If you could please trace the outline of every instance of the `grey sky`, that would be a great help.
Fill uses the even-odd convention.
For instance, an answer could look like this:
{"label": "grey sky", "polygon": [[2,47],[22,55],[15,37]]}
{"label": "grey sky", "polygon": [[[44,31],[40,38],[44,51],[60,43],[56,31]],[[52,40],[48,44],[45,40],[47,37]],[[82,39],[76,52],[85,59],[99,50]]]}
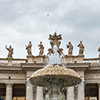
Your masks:
{"label": "grey sky", "polygon": [[[98,57],[98,52],[97,50],[100,45],[100,1],[98,0],[0,0],[0,57],[7,57],[7,50],[5,49],[5,45],[9,45],[11,44],[14,49],[14,58],[25,58],[26,54],[25,45],[27,45],[29,41],[31,41],[33,45],[32,49],[33,55],[38,55],[38,45],[40,41],[42,41],[44,45],[45,49],[45,54],[47,53],[47,49],[50,47],[48,39],[49,35],[49,34],[53,34],[55,31],[59,34],[62,34],[62,38],[63,38],[61,47],[64,49],[64,54],[67,54],[67,50],[66,45],[69,41],[73,43],[74,49],[74,55],[78,55],[78,49],[77,44],[78,44],[80,40],[82,40],[85,47],[85,57]],[[49,15],[49,16],[46,15],[50,14]]]}

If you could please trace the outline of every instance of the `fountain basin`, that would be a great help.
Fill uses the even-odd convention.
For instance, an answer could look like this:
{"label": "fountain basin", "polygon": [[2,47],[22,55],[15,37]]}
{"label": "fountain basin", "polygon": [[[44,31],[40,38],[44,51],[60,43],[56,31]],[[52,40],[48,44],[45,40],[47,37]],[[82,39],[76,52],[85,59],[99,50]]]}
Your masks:
{"label": "fountain basin", "polygon": [[30,77],[29,81],[32,82],[30,83],[37,86],[48,87],[52,85],[55,85],[63,87],[67,87],[76,85],[80,83],[81,82],[81,78],[80,77],[74,70],[67,68],[66,68],[61,65],[55,65],[51,66],[51,65],[44,68],[40,69],[33,73],[34,74]]}

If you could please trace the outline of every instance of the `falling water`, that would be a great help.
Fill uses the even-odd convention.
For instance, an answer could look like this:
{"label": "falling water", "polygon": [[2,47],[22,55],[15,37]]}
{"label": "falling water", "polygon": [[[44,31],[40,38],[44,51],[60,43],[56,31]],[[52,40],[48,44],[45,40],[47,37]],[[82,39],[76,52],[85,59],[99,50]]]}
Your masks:
{"label": "falling water", "polygon": [[[44,96],[45,97],[45,100],[50,100],[51,97],[51,100],[58,100],[59,97],[59,100],[65,100],[65,99],[68,100],[67,97],[68,95],[67,94],[66,88],[64,87],[64,88],[62,88],[63,87],[63,85],[61,86],[61,85],[58,85],[58,83],[65,83],[62,81],[63,80],[62,78],[61,79],[59,77],[57,77],[58,79],[56,80],[56,78],[53,78],[51,77],[52,75],[50,76],[50,78],[47,77],[47,79],[49,79],[50,80],[50,87],[47,87],[48,91],[47,94]],[[65,63],[64,54],[62,53],[62,51],[60,51],[61,49],[59,49],[59,47],[57,46],[57,43],[59,43],[59,41],[55,39],[55,38],[52,40],[52,39],[49,39],[53,41],[53,45],[50,45],[53,46],[53,48],[50,48],[51,51],[52,51],[52,53],[50,53],[47,55],[47,59],[46,60],[47,60],[47,66],[42,71],[45,70],[50,65],[51,67],[52,65],[62,65],[63,67],[66,67],[66,66],[64,66],[64,64],[63,63]],[[73,94],[70,95],[71,96],[73,95],[73,97],[74,99],[73,100],[80,100],[80,98],[81,98],[78,93],[80,92],[80,90],[82,91],[83,94],[83,90],[82,90],[82,87],[80,87],[84,85],[84,82],[81,82],[82,83],[76,86],[77,89],[76,89],[76,91],[74,92],[74,88],[75,88],[75,86],[73,86],[73,91],[72,90]],[[39,70],[35,72],[34,72],[32,76],[34,78],[33,76],[36,74]],[[30,88],[32,89],[33,87],[31,87],[30,82],[28,82]],[[56,44],[55,42],[54,39],[57,41],[58,41]],[[42,80],[42,83],[45,80],[39,79]],[[47,75],[48,76],[46,73],[43,77]],[[37,80],[36,81],[38,80],[38,77],[36,78]],[[58,79],[60,79],[59,81]],[[32,99],[33,97],[31,97]],[[41,81],[38,81],[41,82]],[[57,83],[55,84],[55,83]],[[73,85],[75,85],[73,84]],[[79,90],[79,89],[81,89]],[[78,76],[78,75],[77,75]],[[30,78],[29,78],[30,79]],[[44,79],[44,78],[43,78]],[[51,78],[51,79],[50,78]],[[73,80],[73,79],[72,79]],[[46,81],[47,82],[47,81]],[[52,81],[52,82],[51,82]],[[74,83],[74,82],[73,82]],[[52,84],[53,83],[53,84]],[[67,86],[67,85],[66,85]],[[47,91],[47,90],[46,90]],[[69,93],[70,93],[70,92]]]}
{"label": "falling water", "polygon": [[47,61],[48,65],[51,65],[58,64],[58,65],[62,63],[62,58],[63,60],[64,56],[63,54],[59,55],[57,46],[55,44],[53,48],[53,53],[47,55]]}
{"label": "falling water", "polygon": [[80,100],[80,98],[82,98],[80,94],[81,92],[81,94],[84,93],[84,89],[81,87],[84,87],[84,81],[81,82],[81,83],[75,86],[74,87],[74,100]]}

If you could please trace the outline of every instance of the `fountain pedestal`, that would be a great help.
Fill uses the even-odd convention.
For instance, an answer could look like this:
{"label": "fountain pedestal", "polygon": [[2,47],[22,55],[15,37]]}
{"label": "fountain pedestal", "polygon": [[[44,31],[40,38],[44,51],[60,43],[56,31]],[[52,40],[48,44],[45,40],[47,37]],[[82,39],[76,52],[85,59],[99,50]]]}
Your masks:
{"label": "fountain pedestal", "polygon": [[46,100],[63,100],[64,98],[62,91],[61,93],[62,88],[56,85],[54,85],[50,87],[46,95]]}

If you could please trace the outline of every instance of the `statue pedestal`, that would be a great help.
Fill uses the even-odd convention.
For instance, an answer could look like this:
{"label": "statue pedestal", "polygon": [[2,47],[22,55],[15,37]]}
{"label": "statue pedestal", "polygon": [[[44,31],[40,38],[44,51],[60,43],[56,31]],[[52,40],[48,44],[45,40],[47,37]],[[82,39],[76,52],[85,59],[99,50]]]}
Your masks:
{"label": "statue pedestal", "polygon": [[27,63],[33,63],[34,62],[34,58],[33,55],[28,55],[27,58]]}
{"label": "statue pedestal", "polygon": [[12,58],[7,58],[8,60],[8,65],[12,65]]}
{"label": "statue pedestal", "polygon": [[74,56],[70,55],[66,55],[68,56],[65,56],[66,62],[69,63],[74,63]]}
{"label": "statue pedestal", "polygon": [[66,63],[83,63],[84,55],[72,56],[74,55],[66,55],[65,58]]}
{"label": "statue pedestal", "polygon": [[45,59],[46,56],[42,55],[44,56],[36,56],[34,57],[34,61],[36,61],[38,63],[42,63],[46,62]]}
{"label": "statue pedestal", "polygon": [[79,63],[83,63],[84,55],[78,55],[77,58],[77,62]]}

